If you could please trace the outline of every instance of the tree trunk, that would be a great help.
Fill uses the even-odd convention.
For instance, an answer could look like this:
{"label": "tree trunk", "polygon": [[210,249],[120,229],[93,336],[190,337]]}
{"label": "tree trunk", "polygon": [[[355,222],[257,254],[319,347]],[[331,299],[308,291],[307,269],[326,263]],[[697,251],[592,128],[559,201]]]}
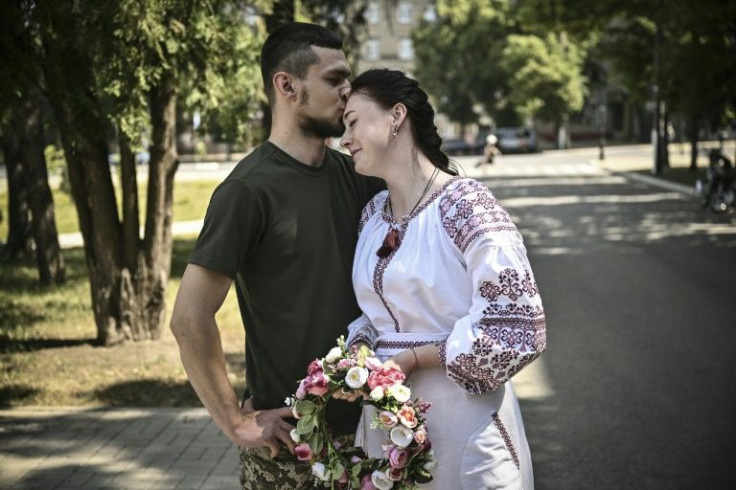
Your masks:
{"label": "tree trunk", "polygon": [[30,204],[25,175],[26,169],[22,163],[19,147],[19,141],[14,131],[6,131],[2,138],[2,150],[7,172],[8,188],[8,207],[7,211],[8,227],[8,233],[6,242],[1,254],[3,258],[13,259],[22,257],[30,258],[33,252],[32,231],[30,215]]}
{"label": "tree trunk", "polygon": [[663,140],[662,147],[662,162],[664,168],[670,168],[669,151],[669,145],[670,139],[669,134],[669,125],[670,121],[669,112],[666,105],[663,102],[663,121],[662,136]]}
{"label": "tree trunk", "polygon": [[[171,231],[172,223],[173,181],[178,162],[175,145],[176,93],[170,80],[166,78],[152,89],[150,100],[152,131],[151,140],[145,228],[142,246],[138,246],[137,205],[133,213],[132,204],[123,208],[130,209],[124,220],[125,249],[123,253],[126,264],[120,277],[120,309],[124,312],[121,322],[133,339],[158,339],[163,331],[165,316],[165,294],[170,274],[173,239]],[[124,188],[135,184],[135,169],[126,173],[124,166]],[[137,224],[134,228],[128,218]],[[135,256],[135,265],[130,261]]]}
{"label": "tree trunk", "polygon": [[697,171],[698,137],[697,118],[690,118],[688,132],[688,136],[690,140],[691,152],[691,160],[689,168],[690,171]]}
{"label": "tree trunk", "polygon": [[[45,58],[42,63],[48,96],[57,121],[67,161],[70,185],[83,238],[98,342],[106,346],[129,340],[154,339],[161,335],[165,311],[165,289],[169,277],[172,246],[171,227],[171,212],[173,179],[178,161],[175,150],[175,92],[171,74],[164,73],[158,86],[152,87],[150,105],[153,125],[145,235],[142,241],[139,236],[135,167],[128,142],[122,141],[123,221],[119,217],[108,156],[106,136],[110,123],[99,97],[89,52],[85,49],[83,36],[79,36],[78,16],[71,11],[68,16],[48,16],[49,25],[40,31]],[[54,3],[43,4],[50,8]]]}
{"label": "tree trunk", "polygon": [[24,163],[27,169],[26,178],[32,218],[33,237],[35,242],[37,267],[41,284],[46,285],[54,283],[59,284],[65,280],[65,269],[56,227],[53,198],[48,182],[48,176],[44,151],[44,141],[41,114],[41,94],[35,90],[31,89],[24,102],[23,113],[23,120],[21,142],[21,149]]}

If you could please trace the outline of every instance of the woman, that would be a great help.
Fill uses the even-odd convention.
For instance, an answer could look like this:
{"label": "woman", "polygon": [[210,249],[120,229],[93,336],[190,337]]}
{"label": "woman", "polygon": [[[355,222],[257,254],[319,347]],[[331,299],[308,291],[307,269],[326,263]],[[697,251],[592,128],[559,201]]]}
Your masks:
{"label": "woman", "polygon": [[[341,142],[352,154],[357,172],[385,179],[388,190],[375,195],[363,211],[353,271],[354,288],[364,315],[350,325],[349,343],[368,342],[380,358],[396,364],[407,375],[413,394],[433,403],[428,415],[430,437],[439,465],[429,489],[533,488],[531,459],[518,404],[509,379],[542,352],[546,346],[545,321],[542,305],[519,232],[504,209],[481,182],[459,177],[440,148],[441,141],[434,123],[434,112],[423,89],[401,72],[383,69],[366,71],[355,80],[344,114],[346,129]],[[366,408],[355,440],[373,457],[381,457],[386,435],[370,428],[370,409]]]}

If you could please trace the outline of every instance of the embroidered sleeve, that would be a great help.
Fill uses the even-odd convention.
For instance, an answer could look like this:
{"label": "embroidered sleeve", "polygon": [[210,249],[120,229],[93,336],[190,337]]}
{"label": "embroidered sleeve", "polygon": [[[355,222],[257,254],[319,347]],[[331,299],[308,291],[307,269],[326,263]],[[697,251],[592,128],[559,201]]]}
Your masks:
{"label": "embroidered sleeve", "polygon": [[447,375],[466,391],[473,394],[488,393],[498,388],[542,353],[546,347],[546,321],[542,304],[521,237],[508,214],[485,186],[477,181],[465,180],[445,196],[440,206],[445,231],[463,255],[473,287],[472,305],[468,314],[457,321],[440,354]]}
{"label": "embroidered sleeve", "polygon": [[349,334],[346,343],[349,347],[350,346],[358,342],[364,342],[374,351],[376,347],[376,342],[379,336],[378,332],[364,313],[359,318],[352,322],[348,327]]}
{"label": "embroidered sleeve", "polygon": [[358,233],[362,232],[363,228],[368,220],[380,209],[387,195],[387,191],[383,191],[375,195],[366,205],[363,209],[361,215],[358,228]]}

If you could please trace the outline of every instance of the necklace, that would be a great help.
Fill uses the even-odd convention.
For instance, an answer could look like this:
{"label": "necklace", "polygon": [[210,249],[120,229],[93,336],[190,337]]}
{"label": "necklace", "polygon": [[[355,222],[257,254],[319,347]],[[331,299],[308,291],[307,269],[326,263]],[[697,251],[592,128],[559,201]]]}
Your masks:
{"label": "necklace", "polygon": [[[401,242],[401,238],[398,229],[393,226],[393,224],[389,224],[389,230],[386,235],[381,246],[376,253],[381,258],[386,258],[400,246]],[[439,170],[436,166],[422,193],[416,203],[408,214],[404,218],[411,217],[424,198],[439,173]],[[386,205],[391,215],[393,216],[393,212],[389,195],[386,200]],[[406,224],[407,220],[404,220],[402,224]]]}

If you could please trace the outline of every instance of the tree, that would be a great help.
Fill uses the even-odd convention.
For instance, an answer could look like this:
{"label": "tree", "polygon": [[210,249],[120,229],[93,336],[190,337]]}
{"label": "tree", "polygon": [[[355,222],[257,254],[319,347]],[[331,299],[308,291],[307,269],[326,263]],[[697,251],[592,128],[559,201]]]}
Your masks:
{"label": "tree", "polygon": [[479,118],[474,106],[481,105],[490,116],[497,116],[504,110],[508,91],[508,76],[499,66],[506,37],[513,29],[510,23],[508,2],[504,0],[485,1],[481,0],[438,0],[436,6],[437,16],[435,20],[423,20],[413,32],[412,37],[416,55],[416,78],[435,99],[438,111],[463,125],[475,122]]}
{"label": "tree", "polygon": [[65,276],[64,262],[59,243],[55,222],[53,199],[48,182],[47,167],[44,152],[45,145],[43,112],[46,104],[40,89],[43,80],[38,78],[38,66],[28,61],[29,49],[38,39],[36,34],[24,21],[24,13],[21,5],[8,3],[2,6],[3,17],[7,22],[7,27],[0,36],[0,63],[3,67],[4,76],[0,82],[0,129],[4,159],[8,169],[9,197],[9,231],[8,242],[3,252],[6,257],[29,256],[33,247],[40,281],[43,285],[63,283]]}
{"label": "tree", "polygon": [[513,34],[508,37],[501,64],[510,76],[510,86],[509,97],[516,109],[523,117],[530,118],[536,117],[556,124],[558,133],[570,114],[578,111],[582,108],[586,92],[585,79],[582,74],[585,51],[571,42],[565,33],[554,34],[550,33],[544,38],[534,35],[519,35]]}
{"label": "tree", "polygon": [[[37,26],[40,42],[34,53],[47,83],[46,94],[58,125],[67,162],[71,189],[84,242],[98,341],[106,346],[125,340],[156,339],[162,332],[165,309],[165,293],[170,271],[173,181],[178,162],[175,144],[175,128],[177,100],[185,80],[194,87],[211,71],[224,75],[237,73],[240,52],[234,50],[236,35],[244,34],[233,27],[242,24],[244,4],[236,1],[212,0],[207,3],[181,0],[159,0],[150,2],[101,0],[64,3],[47,0],[25,2],[29,25]],[[140,237],[138,210],[138,186],[132,147],[140,142],[140,133],[150,125],[150,154],[144,232]],[[108,155],[108,136],[116,132],[121,155],[122,216],[118,212]]]}
{"label": "tree", "polygon": [[[596,36],[600,39],[600,54],[612,63],[616,75],[634,99],[662,100],[666,119],[672,114],[687,120],[692,147],[691,166],[696,166],[698,132],[704,127],[714,128],[725,123],[726,116],[736,108],[736,84],[728,83],[736,68],[736,1],[708,0],[697,2],[681,0],[642,2],[634,0],[602,0],[588,4],[583,8],[570,0],[530,0],[523,2],[526,21],[550,28],[563,28],[580,40]],[[654,127],[660,127],[661,140],[667,132],[659,123],[660,104],[655,104]]]}

